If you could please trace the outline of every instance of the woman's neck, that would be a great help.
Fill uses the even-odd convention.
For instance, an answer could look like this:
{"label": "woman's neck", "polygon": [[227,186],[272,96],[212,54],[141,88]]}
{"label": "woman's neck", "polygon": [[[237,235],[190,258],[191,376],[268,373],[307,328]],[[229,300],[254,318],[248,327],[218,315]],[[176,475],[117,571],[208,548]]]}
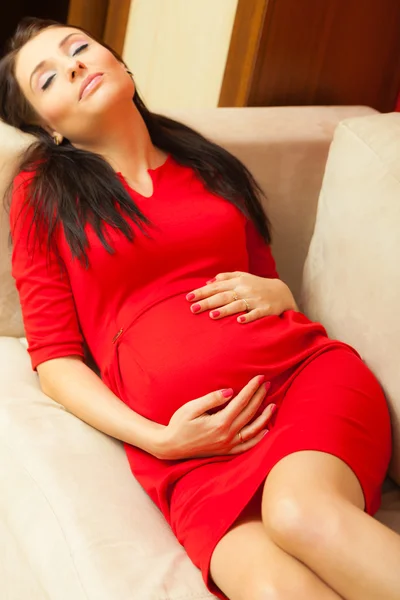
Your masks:
{"label": "woman's neck", "polygon": [[115,114],[115,117],[96,132],[96,138],[92,143],[85,145],[84,149],[100,154],[109,162],[116,172],[121,172],[131,187],[139,191],[143,191],[145,195],[151,195],[151,180],[148,170],[158,168],[166,159],[166,154],[154,146],[142,117],[134,104],[132,103],[133,110],[126,111],[122,114]]}

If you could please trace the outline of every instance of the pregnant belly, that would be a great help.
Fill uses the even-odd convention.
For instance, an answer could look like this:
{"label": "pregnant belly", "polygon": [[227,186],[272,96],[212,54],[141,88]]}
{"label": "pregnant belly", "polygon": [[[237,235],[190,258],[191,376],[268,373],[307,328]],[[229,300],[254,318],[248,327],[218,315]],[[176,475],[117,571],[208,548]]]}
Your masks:
{"label": "pregnant belly", "polygon": [[322,326],[311,322],[304,315],[290,310],[279,317],[267,317],[246,325],[239,324],[234,316],[215,321],[206,313],[193,316],[184,297],[179,296],[167,300],[150,309],[124,329],[115,344],[111,377],[115,393],[137,412],[152,420],[166,424],[174,412],[185,403],[215,390],[232,387],[236,394],[254,376],[264,374],[269,381],[292,367],[329,342]]}

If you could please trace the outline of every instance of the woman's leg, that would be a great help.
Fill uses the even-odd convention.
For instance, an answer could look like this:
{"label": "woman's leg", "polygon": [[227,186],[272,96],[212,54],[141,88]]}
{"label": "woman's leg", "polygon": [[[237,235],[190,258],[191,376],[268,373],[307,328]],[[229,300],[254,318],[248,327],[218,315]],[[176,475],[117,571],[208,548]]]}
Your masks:
{"label": "woman's leg", "polygon": [[360,485],[352,470],[343,462],[334,456],[318,452],[302,451],[286,457],[273,468],[265,483],[262,504],[262,520],[269,536],[280,548],[306,565],[341,596],[347,600],[398,600],[400,596],[400,536],[390,530],[363,512],[364,500]]}
{"label": "woman's leg", "polygon": [[214,581],[230,600],[340,600],[340,597],[305,566],[276,546],[269,538],[261,520],[260,496],[257,503],[246,509],[240,519],[221,540],[214,551],[211,562],[211,575]]}

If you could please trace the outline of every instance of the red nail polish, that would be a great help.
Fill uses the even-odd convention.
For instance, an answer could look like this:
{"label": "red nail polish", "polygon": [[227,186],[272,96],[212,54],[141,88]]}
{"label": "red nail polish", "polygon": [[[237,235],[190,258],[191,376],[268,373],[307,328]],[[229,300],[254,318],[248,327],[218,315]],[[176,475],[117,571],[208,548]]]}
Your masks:
{"label": "red nail polish", "polygon": [[260,375],[258,378],[258,382],[260,386],[261,384],[262,383],[263,383],[265,379],[265,376],[264,375]]}
{"label": "red nail polish", "polygon": [[216,281],[216,278],[213,278],[209,280],[205,283],[209,284],[212,283]]}
{"label": "red nail polish", "polygon": [[246,321],[246,317],[244,316],[240,316],[238,319],[238,321],[242,323]]}
{"label": "red nail polish", "polygon": [[227,389],[225,389],[221,391],[222,395],[226,398],[228,398],[232,396],[233,394],[233,389],[231,388]]}
{"label": "red nail polish", "polygon": [[192,312],[196,313],[197,312],[201,310],[201,305],[199,304],[193,304],[191,308]]}
{"label": "red nail polish", "polygon": [[191,301],[195,299],[195,294],[193,293],[189,293],[188,295],[187,293],[186,299],[189,301]]}
{"label": "red nail polish", "polygon": [[271,417],[277,410],[277,406],[274,404],[271,408]]}
{"label": "red nail polish", "polygon": [[209,314],[211,314],[212,318],[216,318],[220,316],[220,312],[217,310],[215,311],[213,311]]}

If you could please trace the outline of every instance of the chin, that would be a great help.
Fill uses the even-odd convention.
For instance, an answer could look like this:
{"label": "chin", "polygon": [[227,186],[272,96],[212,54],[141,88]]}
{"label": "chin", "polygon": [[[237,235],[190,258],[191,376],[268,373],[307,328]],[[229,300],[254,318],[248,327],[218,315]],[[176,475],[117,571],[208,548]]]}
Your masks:
{"label": "chin", "polygon": [[92,95],[87,98],[87,105],[90,111],[94,110],[96,114],[108,112],[110,110],[115,111],[117,105],[125,105],[129,102],[133,102],[134,89],[132,93],[132,85],[127,90],[127,86],[108,85],[106,84],[97,89]]}

